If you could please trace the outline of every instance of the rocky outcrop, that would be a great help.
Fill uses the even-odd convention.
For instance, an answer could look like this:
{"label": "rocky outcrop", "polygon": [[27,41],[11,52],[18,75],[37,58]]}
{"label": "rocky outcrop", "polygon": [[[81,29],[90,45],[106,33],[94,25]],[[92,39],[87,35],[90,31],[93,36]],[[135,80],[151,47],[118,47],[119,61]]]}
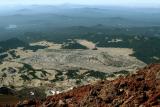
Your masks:
{"label": "rocky outcrop", "polygon": [[5,87],[0,87],[0,107],[16,107],[17,104],[19,100],[18,99],[16,96],[16,91],[12,89]]}
{"label": "rocky outcrop", "polygon": [[0,94],[7,95],[15,95],[16,92],[12,89],[5,87],[0,87]]}
{"label": "rocky outcrop", "polygon": [[121,77],[118,79],[111,81],[101,81],[94,85],[93,86],[89,85],[80,87],[76,89],[74,89],[66,93],[64,93],[54,96],[48,97],[46,101],[43,103],[47,106],[51,105],[52,106],[57,107],[61,106],[76,107],[123,107],[140,107],[138,106],[145,107],[149,107],[159,105],[160,107],[160,64],[154,64],[140,70],[135,74],[125,77]]}

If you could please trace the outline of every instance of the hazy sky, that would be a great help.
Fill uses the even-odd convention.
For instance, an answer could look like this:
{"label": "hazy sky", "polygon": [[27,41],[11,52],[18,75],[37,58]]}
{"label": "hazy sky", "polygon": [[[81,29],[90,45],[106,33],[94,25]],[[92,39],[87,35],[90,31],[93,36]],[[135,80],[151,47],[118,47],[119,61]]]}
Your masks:
{"label": "hazy sky", "polygon": [[128,6],[143,6],[156,7],[160,7],[160,0],[0,0],[0,5],[11,4],[9,5],[20,4],[24,4],[22,5],[27,4],[25,5],[32,4],[54,4],[52,5],[61,4],[67,3],[72,4],[79,4],[94,5],[113,5]]}

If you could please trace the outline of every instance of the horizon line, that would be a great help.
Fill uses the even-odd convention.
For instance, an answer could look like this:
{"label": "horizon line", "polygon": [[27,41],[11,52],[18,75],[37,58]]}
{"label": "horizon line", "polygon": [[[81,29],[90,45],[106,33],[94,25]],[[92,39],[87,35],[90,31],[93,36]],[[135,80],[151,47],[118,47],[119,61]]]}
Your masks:
{"label": "horizon line", "polygon": [[9,7],[22,6],[82,6],[97,7],[101,7],[99,6],[106,7],[108,6],[115,7],[130,8],[160,8],[160,6],[156,5],[158,6],[152,6],[146,5],[140,6],[142,5],[124,5],[110,4],[80,4],[76,3],[78,4],[74,3],[64,3],[50,4],[43,4],[39,3],[41,4],[36,3],[30,4],[24,4],[19,3],[15,4],[0,4],[0,6],[2,6],[7,7],[5,6]]}

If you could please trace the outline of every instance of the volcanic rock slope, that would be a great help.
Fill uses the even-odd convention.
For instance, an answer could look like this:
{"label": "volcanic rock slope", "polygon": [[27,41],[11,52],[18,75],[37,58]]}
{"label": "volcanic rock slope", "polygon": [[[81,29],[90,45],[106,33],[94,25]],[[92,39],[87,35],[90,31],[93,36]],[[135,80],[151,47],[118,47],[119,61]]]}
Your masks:
{"label": "volcanic rock slope", "polygon": [[[126,77],[121,77],[112,81],[101,81],[93,85],[89,85],[78,87],[80,88],[75,88],[72,90],[68,92],[48,97],[43,103],[43,106],[48,107],[152,107],[152,106],[156,107],[160,107],[160,64],[152,64],[140,70],[135,74],[129,75]],[[38,104],[42,105],[42,102]]]}

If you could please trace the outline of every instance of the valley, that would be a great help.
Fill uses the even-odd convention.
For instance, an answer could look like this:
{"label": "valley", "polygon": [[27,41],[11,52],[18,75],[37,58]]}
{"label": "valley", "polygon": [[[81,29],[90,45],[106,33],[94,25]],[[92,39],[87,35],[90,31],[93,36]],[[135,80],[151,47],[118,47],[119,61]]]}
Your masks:
{"label": "valley", "polygon": [[[28,50],[24,50],[23,47],[18,47],[17,49],[13,49],[8,51],[8,57],[5,58],[0,66],[1,74],[0,72],[1,78],[0,82],[1,86],[13,87],[18,90],[20,90],[26,87],[45,87],[46,93],[50,89],[55,89],[61,92],[65,91],[73,87],[78,87],[76,86],[82,85],[91,84],[98,80],[105,79],[113,79],[121,75],[125,75],[129,74],[134,71],[147,65],[143,62],[130,55],[133,54],[133,50],[125,48],[106,48],[96,47],[96,50],[92,49],[61,49],[62,44],[55,44],[50,42],[44,41],[33,43],[29,44],[31,45],[48,46],[44,49],[40,49],[36,51]],[[90,44],[94,44],[86,40],[83,40],[83,45]],[[20,57],[13,57],[9,52],[13,51],[15,55]]]}
{"label": "valley", "polygon": [[7,6],[0,7],[0,105],[10,106],[18,104],[23,107],[30,104],[38,107],[42,104],[46,107],[60,107],[60,106],[77,107],[85,106],[90,107],[103,107],[107,106],[114,107],[119,107],[138,106],[147,105],[147,106],[159,104],[159,76],[160,62],[160,8],[134,7],[108,6],[109,5],[102,6],[66,4],[62,5],[42,5],[36,4],[38,5],[23,5]]}

